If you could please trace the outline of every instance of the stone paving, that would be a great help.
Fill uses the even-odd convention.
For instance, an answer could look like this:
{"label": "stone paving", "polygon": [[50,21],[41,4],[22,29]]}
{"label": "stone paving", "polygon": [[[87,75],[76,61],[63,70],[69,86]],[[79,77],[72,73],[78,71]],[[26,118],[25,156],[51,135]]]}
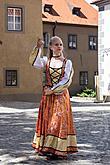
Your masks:
{"label": "stone paving", "polygon": [[110,104],[106,103],[102,104],[98,103],[94,103],[89,101],[72,100],[72,104],[74,120],[77,132],[77,136],[79,151],[78,153],[69,155],[67,160],[54,160],[50,161],[43,157],[36,155],[34,151],[31,147],[31,141],[33,138],[35,127],[36,120],[38,112],[38,105],[40,104],[25,102],[3,102],[5,101],[0,102],[0,165],[57,165],[110,165]]}

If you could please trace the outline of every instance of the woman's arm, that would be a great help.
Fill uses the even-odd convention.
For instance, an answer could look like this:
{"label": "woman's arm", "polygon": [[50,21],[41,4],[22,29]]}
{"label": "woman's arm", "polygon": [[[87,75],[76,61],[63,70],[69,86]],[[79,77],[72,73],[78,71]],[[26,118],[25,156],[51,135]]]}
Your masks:
{"label": "woman's arm", "polygon": [[33,66],[39,68],[43,68],[45,65],[47,61],[47,57],[45,56],[46,57],[41,57],[42,50],[41,46],[42,48],[43,42],[40,38],[37,42],[37,46],[34,47],[29,57],[29,63]]}
{"label": "woman's arm", "polygon": [[69,87],[72,81],[73,74],[74,70],[73,72],[72,62],[69,60],[67,60],[65,67],[65,72],[64,76],[60,82],[59,80],[59,83],[53,86],[51,89],[53,92],[54,93],[59,93],[63,91],[64,89]]}

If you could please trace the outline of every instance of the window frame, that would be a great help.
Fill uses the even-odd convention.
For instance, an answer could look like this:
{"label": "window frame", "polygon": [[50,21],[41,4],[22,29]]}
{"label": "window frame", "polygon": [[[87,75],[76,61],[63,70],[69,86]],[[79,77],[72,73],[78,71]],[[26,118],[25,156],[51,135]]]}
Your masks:
{"label": "window frame", "polygon": [[[48,48],[49,43],[50,39],[50,34],[47,32],[43,32],[43,36],[44,44],[44,48]],[[46,38],[47,36],[47,40]],[[45,41],[45,39],[46,39],[46,40]]]}
{"label": "window frame", "polygon": [[[88,35],[88,46],[89,50],[96,51],[98,50],[98,37],[94,35],[90,35],[89,37]],[[92,40],[90,40],[92,36],[93,40],[92,46],[91,48],[90,41]],[[94,40],[95,38],[96,40],[96,49],[93,44],[95,43]]]}
{"label": "window frame", "polygon": [[[77,49],[77,35],[75,34],[68,34],[68,48],[71,49]],[[73,38],[74,37],[75,37],[75,41],[76,47],[73,46],[74,41]],[[72,41],[70,41],[70,37],[72,37]],[[70,46],[70,42],[72,42],[72,46]]]}
{"label": "window frame", "polygon": [[[80,86],[87,86],[88,85],[88,71],[80,71],[79,74],[79,82]],[[82,75],[83,76],[81,81],[81,74],[84,74],[84,76]],[[86,80],[87,82],[87,83],[85,82]],[[86,77],[85,75],[86,73]]]}
{"label": "window frame", "polygon": [[[5,69],[5,87],[18,87],[18,70],[14,69]],[[12,78],[14,72],[15,76],[16,83],[14,84],[13,84],[12,80],[13,82],[13,76]],[[11,72],[11,76],[10,80],[8,78],[8,72]],[[8,81],[12,81],[11,82],[9,85],[8,82]],[[13,73],[12,74],[12,72],[13,72]]]}
{"label": "window frame", "polygon": [[[7,17],[6,22],[6,30],[9,32],[22,32],[23,30],[23,24],[24,16],[23,18],[24,12],[24,11],[23,7],[19,6],[10,5],[12,6],[9,5],[7,6],[6,19]],[[8,9],[14,9],[14,16],[13,17],[14,21],[12,22],[14,27],[13,29],[9,29],[8,24],[9,24],[8,19],[8,15],[9,17],[8,13]],[[15,18],[17,18],[16,14],[15,16],[15,11],[16,9],[20,10],[21,14],[20,15],[20,23],[16,23],[15,20]],[[20,24],[20,29],[15,28],[16,24],[17,25]],[[19,18],[19,17],[18,16],[18,18]]]}

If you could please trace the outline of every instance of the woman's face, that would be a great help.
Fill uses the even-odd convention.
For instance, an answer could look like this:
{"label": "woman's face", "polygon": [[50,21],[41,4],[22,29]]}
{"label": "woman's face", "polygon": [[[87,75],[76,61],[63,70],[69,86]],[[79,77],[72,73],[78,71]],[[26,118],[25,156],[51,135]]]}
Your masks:
{"label": "woman's face", "polygon": [[56,55],[60,55],[62,53],[63,49],[63,44],[61,40],[59,39],[54,39],[56,40],[52,43],[51,48],[53,50],[53,54]]}

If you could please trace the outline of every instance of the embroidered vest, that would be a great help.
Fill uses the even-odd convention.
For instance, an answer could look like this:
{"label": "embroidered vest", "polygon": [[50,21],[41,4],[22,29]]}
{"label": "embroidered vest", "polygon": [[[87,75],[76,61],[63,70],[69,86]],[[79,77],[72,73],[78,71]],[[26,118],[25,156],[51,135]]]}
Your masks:
{"label": "embroidered vest", "polygon": [[46,65],[46,84],[44,85],[51,87],[55,84],[56,84],[61,80],[64,75],[65,71],[65,67],[67,59],[65,59],[64,58],[62,67],[58,68],[54,68],[50,67],[50,61],[49,59]]}

